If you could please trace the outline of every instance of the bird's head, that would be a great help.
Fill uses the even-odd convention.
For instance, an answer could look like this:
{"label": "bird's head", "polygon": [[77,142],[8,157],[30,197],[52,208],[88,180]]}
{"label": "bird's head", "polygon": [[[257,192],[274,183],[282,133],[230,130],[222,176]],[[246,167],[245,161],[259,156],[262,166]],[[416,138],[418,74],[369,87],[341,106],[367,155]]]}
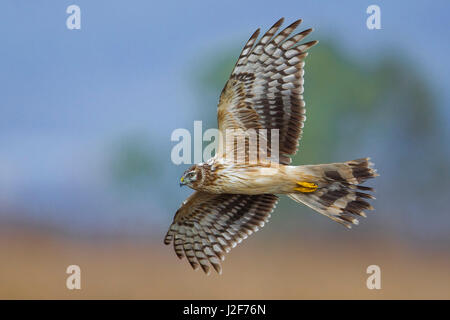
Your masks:
{"label": "bird's head", "polygon": [[193,165],[188,169],[186,170],[180,179],[180,186],[186,185],[191,186],[192,188],[194,183],[201,179],[201,170],[198,165]]}

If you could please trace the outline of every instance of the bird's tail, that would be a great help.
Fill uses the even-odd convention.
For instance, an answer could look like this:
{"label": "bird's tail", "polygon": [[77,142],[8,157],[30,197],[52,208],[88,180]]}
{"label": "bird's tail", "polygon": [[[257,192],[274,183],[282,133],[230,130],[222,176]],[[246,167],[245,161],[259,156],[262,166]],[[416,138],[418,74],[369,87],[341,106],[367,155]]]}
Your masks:
{"label": "bird's tail", "polygon": [[287,195],[296,201],[304,204],[318,212],[350,228],[352,224],[358,225],[357,216],[366,216],[363,210],[373,210],[373,208],[366,200],[375,198],[367,192],[373,191],[373,188],[359,185],[368,179],[378,176],[369,158],[365,158],[339,163],[315,165],[309,165],[296,167],[301,178],[297,178],[295,192]]}

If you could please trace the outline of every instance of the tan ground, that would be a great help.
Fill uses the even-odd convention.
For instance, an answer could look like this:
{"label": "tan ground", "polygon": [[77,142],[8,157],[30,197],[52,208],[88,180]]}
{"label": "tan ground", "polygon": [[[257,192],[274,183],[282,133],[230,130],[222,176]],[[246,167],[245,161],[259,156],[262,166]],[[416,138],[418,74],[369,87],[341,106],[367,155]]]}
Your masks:
{"label": "tan ground", "polygon": [[[0,236],[0,298],[13,299],[55,298],[62,299],[82,298],[193,299],[307,299],[314,298],[324,299],[335,298],[378,299],[382,298],[407,299],[450,299],[450,255],[442,256],[442,251],[413,250],[389,242],[345,243],[319,243],[311,247],[311,238],[301,242],[301,238],[278,238],[274,243],[273,235],[251,239],[231,252],[224,264],[224,274],[220,276],[213,274],[207,277],[199,271],[193,272],[186,261],[179,261],[171,249],[160,243],[147,244],[142,241],[126,239],[99,239],[71,240],[66,237],[52,236],[51,233],[15,230],[14,232],[2,232]],[[82,290],[68,291],[65,286],[66,267],[71,264],[80,265],[82,272]],[[380,265],[382,272],[382,290],[366,289],[366,267],[372,264]]]}

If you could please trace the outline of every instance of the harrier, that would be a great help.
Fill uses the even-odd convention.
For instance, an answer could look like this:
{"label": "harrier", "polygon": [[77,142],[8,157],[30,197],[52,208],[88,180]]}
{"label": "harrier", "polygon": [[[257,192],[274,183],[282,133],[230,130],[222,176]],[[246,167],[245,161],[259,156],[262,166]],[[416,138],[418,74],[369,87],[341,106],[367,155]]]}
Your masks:
{"label": "harrier", "polygon": [[[217,114],[219,131],[238,130],[245,139],[245,157],[243,163],[228,155],[243,150],[234,142],[226,147],[223,138],[219,139],[218,153],[206,162],[194,165],[183,174],[179,183],[190,187],[196,191],[183,202],[176,214],[164,240],[165,244],[173,244],[176,255],[181,259],[185,256],[194,269],[201,267],[206,274],[210,273],[211,266],[220,274],[222,270],[221,263],[226,253],[243,240],[263,226],[267,222],[278,200],[277,194],[285,194],[297,202],[301,203],[349,228],[359,223],[356,217],[365,215],[364,210],[374,210],[366,200],[375,198],[368,193],[373,189],[359,184],[378,175],[367,158],[339,163],[313,165],[291,166],[291,157],[296,154],[305,118],[305,103],[303,99],[303,85],[304,63],[308,49],[315,45],[317,40],[299,44],[313,29],[292,34],[301,21],[296,21],[277,34],[284,19],[280,19],[258,41],[259,28],[249,39],[242,51],[227,83],[221,93]],[[248,132],[253,129],[267,132],[265,139],[271,142],[270,132],[278,132],[278,159],[276,167],[258,153],[255,161],[249,161],[250,153],[247,149],[249,140]],[[266,154],[272,154],[274,147],[271,143]]]}

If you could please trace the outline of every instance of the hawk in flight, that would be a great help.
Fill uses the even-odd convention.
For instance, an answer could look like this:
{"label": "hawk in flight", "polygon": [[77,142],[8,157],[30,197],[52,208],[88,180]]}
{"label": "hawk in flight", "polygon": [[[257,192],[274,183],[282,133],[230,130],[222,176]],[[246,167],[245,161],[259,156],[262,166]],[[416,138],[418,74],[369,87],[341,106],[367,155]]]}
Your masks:
{"label": "hawk in flight", "polygon": [[[236,129],[245,140],[245,144],[227,143],[220,137],[218,151],[214,157],[205,162],[194,165],[183,174],[179,183],[190,187],[196,191],[183,202],[176,214],[164,240],[165,244],[173,244],[176,255],[181,259],[185,256],[194,269],[202,268],[209,275],[211,266],[220,274],[222,270],[221,263],[226,253],[243,240],[263,226],[267,222],[278,201],[276,194],[285,194],[295,201],[301,203],[347,227],[358,224],[357,216],[365,216],[364,210],[374,210],[366,200],[375,198],[368,193],[373,189],[359,184],[378,175],[367,158],[339,163],[314,165],[290,166],[291,157],[296,154],[305,118],[305,103],[303,99],[303,81],[304,67],[307,50],[318,42],[314,41],[298,44],[313,31],[309,29],[296,34],[292,33],[302,21],[296,21],[277,34],[284,19],[280,19],[258,40],[259,28],[250,38],[244,47],[231,74],[221,94],[217,112],[219,132],[223,133]],[[278,152],[277,165],[267,162],[257,147],[256,161],[250,161],[249,138],[251,130],[265,131],[264,139],[273,143],[267,148],[267,154],[271,154],[274,148],[271,132],[277,132]],[[244,150],[244,161],[229,160],[229,154],[234,155]]]}

